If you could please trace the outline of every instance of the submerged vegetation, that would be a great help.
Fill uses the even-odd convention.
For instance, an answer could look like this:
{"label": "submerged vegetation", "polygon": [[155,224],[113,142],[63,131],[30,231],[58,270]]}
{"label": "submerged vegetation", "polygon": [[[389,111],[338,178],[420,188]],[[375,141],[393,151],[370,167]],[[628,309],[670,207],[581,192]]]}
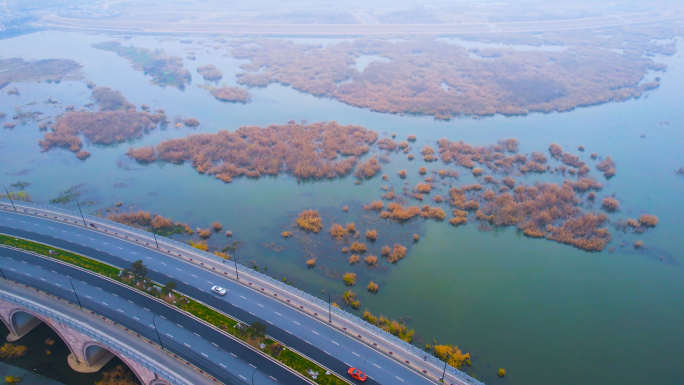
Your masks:
{"label": "submerged vegetation", "polygon": [[405,324],[398,322],[400,321],[391,320],[382,315],[378,317],[374,316],[371,312],[366,309],[363,314],[362,318],[369,323],[374,325],[387,332],[409,343],[411,342],[415,333],[414,329],[408,329]]}
{"label": "submerged vegetation", "polygon": [[222,130],[214,134],[196,134],[183,138],[164,141],[156,147],[156,159],[174,163],[189,161],[198,172],[212,175],[226,183],[232,182],[233,178],[244,176],[257,179],[263,175],[276,175],[285,172],[299,179],[314,179],[335,178],[349,174],[357,162],[357,157],[367,153],[377,138],[377,133],[358,126],[341,126],[335,122],[317,123],[306,125],[292,122],[285,125],[273,125],[263,128],[254,126],[242,127],[234,132]]}
{"label": "submerged vegetation", "polygon": [[14,82],[37,81],[59,82],[65,77],[82,68],[80,64],[68,59],[47,59],[28,62],[20,58],[11,58],[9,59],[0,60],[0,89]]}
{"label": "submerged vegetation", "polygon": [[163,216],[140,210],[136,212],[124,213],[118,213],[110,214],[106,219],[133,227],[148,230],[153,230],[158,234],[162,235],[179,234],[193,234],[194,232],[187,224],[176,222]]}
{"label": "submerged vegetation", "polygon": [[306,231],[310,231],[316,233],[320,232],[323,227],[322,220],[318,211],[310,209],[301,212],[296,220],[296,224],[302,229]]}
{"label": "submerged vegetation", "polygon": [[191,74],[183,65],[181,57],[169,55],[162,51],[130,46],[123,46],[120,42],[111,41],[109,42],[97,43],[92,45],[94,48],[117,53],[131,62],[135,70],[144,72],[145,74],[153,77],[153,84],[165,86],[166,85],[174,86],[182,88],[191,81]]}
{"label": "submerged vegetation", "polygon": [[242,88],[236,87],[230,87],[226,86],[222,87],[213,87],[204,85],[206,86],[200,86],[209,91],[214,98],[221,101],[226,102],[234,102],[245,103],[249,102],[251,98],[251,94],[246,90]]}

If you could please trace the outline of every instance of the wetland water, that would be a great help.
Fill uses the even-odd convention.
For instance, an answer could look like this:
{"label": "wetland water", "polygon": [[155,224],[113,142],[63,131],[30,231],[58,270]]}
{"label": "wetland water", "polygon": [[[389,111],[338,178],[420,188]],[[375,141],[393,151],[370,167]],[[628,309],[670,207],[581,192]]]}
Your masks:
{"label": "wetland water", "polygon": [[[27,60],[64,57],[82,63],[84,79],[121,91],[131,103],[165,109],[170,120],[176,116],[197,118],[201,123],[196,129],[156,129],[141,139],[114,146],[84,145],[93,156],[83,162],[62,148],[40,153],[38,122],[31,122],[0,132],[0,178],[5,185],[24,180],[34,201],[45,203],[70,187],[83,182],[81,200],[94,201],[86,210],[91,213],[119,202],[204,228],[218,220],[247,246],[239,251],[240,263],[257,265],[273,277],[286,277],[299,287],[323,298],[323,289],[339,296],[347,289],[337,275],[348,271],[357,272],[360,307],[391,318],[410,317],[408,325],[416,330],[418,347],[430,342],[453,343],[472,355],[475,375],[486,383],[535,384],[679,384],[684,357],[684,259],[683,252],[684,177],[674,174],[684,163],[684,111],[681,107],[684,61],[679,53],[656,60],[670,65],[658,88],[636,100],[577,109],[568,113],[534,114],[523,117],[460,118],[445,122],[426,117],[381,114],[301,93],[279,84],[252,90],[251,104],[224,104],[196,85],[204,83],[195,68],[214,63],[223,73],[222,84],[234,85],[241,61],[227,56],[225,46],[217,50],[196,40],[186,45],[175,39],[146,37],[121,40],[122,44],[157,49],[185,58],[188,49],[196,52],[196,61],[182,60],[194,78],[186,90],[150,85],[151,78],[133,69],[125,58],[92,48],[90,44],[114,39],[108,36],[43,32],[0,41],[0,52],[4,58],[21,57]],[[391,185],[400,193],[404,182],[397,177],[397,170],[408,170],[409,187],[419,182],[418,167],[425,165],[429,170],[457,167],[423,163],[418,150],[443,138],[484,146],[512,136],[520,141],[520,153],[547,152],[549,144],[556,142],[592,167],[592,174],[605,185],[598,198],[615,194],[623,210],[608,216],[615,221],[647,212],[659,217],[659,226],[642,234],[626,234],[611,228],[613,239],[602,253],[591,253],[550,241],[523,237],[513,228],[479,231],[475,220],[455,229],[446,222],[416,220],[404,225],[392,224],[361,210],[361,204],[381,198],[380,186]],[[378,132],[380,138],[395,132],[399,141],[414,133],[419,137],[410,150],[417,158],[410,163],[402,153],[393,153],[381,172],[390,176],[387,183],[378,176],[355,186],[353,177],[304,183],[285,175],[254,180],[243,178],[228,184],[196,172],[190,164],[176,165],[161,162],[142,167],[124,156],[128,148],[154,144],[190,133],[237,129],[244,125],[282,124],[292,119],[311,122],[335,120],[342,124],[357,124]],[[91,100],[84,80],[55,83],[16,83],[20,96],[0,92],[0,110],[9,116],[0,122],[10,121],[16,107],[54,117],[71,104],[78,109]],[[382,261],[377,269],[351,265],[327,232],[334,219],[344,223],[354,221],[361,232],[377,227],[379,235],[371,253],[379,256],[379,247],[398,241],[409,247],[407,256],[394,266]],[[311,208],[321,211],[325,230],[315,236],[295,231],[295,236],[284,241],[280,232],[290,230],[297,212]],[[598,174],[588,154],[610,155],[617,164],[617,175],[608,181]],[[364,287],[371,278],[381,286],[378,295],[367,294]],[[458,168],[462,176],[453,185],[471,184],[474,180],[467,170]],[[316,269],[306,269],[307,251],[318,257]],[[228,240],[219,233],[208,244],[221,247]],[[495,378],[499,366],[508,370],[505,379]],[[535,177],[515,177],[520,183],[532,183]],[[636,251],[631,245],[641,239],[645,247]],[[410,244],[413,232],[421,235],[419,243]],[[58,101],[58,105],[44,104],[48,97]],[[576,150],[580,144],[587,148],[582,154]],[[443,195],[449,187],[437,184]],[[350,213],[341,211],[346,203]]]}

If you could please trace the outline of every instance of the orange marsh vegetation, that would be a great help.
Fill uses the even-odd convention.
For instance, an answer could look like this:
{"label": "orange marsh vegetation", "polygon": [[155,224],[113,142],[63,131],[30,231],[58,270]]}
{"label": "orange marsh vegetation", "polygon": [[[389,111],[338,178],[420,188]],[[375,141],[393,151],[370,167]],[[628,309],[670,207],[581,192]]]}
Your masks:
{"label": "orange marsh vegetation", "polygon": [[[176,163],[191,162],[198,172],[210,174],[227,183],[231,182],[233,178],[243,176],[258,178],[264,175],[276,175],[283,172],[289,173],[299,179],[312,179],[335,178],[349,174],[357,163],[357,157],[367,153],[377,138],[377,133],[358,126],[342,126],[334,122],[307,124],[272,125],[264,128],[255,126],[243,127],[234,132],[222,130],[214,134],[194,134],[187,137],[165,141],[156,147],[156,158],[169,162]],[[377,165],[377,161],[368,160],[361,169],[365,177]]]}

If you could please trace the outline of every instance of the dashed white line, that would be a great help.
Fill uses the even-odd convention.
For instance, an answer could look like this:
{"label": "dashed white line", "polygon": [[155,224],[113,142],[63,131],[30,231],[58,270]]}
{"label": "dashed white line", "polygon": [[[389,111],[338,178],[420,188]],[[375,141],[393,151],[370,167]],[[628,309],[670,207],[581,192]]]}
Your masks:
{"label": "dashed white line", "polygon": [[180,327],[183,328],[183,326],[179,324],[176,325]]}
{"label": "dashed white line", "polygon": [[294,323],[301,326],[301,324],[295,321],[293,321]]}
{"label": "dashed white line", "polygon": [[130,251],[134,254],[138,254],[136,252],[132,251]]}
{"label": "dashed white line", "polygon": [[258,306],[263,307],[265,307],[259,303],[257,303]]}
{"label": "dashed white line", "polygon": [[251,312],[247,312],[250,314],[254,316],[255,316],[255,314]]}
{"label": "dashed white line", "polygon": [[166,317],[165,317],[161,315],[160,316],[160,317],[166,320]]}
{"label": "dashed white line", "polygon": [[183,271],[181,269],[177,268],[176,269],[176,270],[181,271]]}
{"label": "dashed white line", "polygon": [[245,299],[247,298],[241,295],[240,296],[241,298]]}
{"label": "dashed white line", "polygon": [[49,229],[54,229],[52,227],[48,226]]}
{"label": "dashed white line", "polygon": [[230,353],[232,356],[237,357],[235,354],[231,353]]}
{"label": "dashed white line", "polygon": [[273,323],[269,321],[265,321],[268,323],[272,325],[273,325]]}
{"label": "dashed white line", "polygon": [[213,342],[212,341],[212,345],[216,346],[217,347],[219,346],[215,343]]}
{"label": "dashed white line", "polygon": [[109,245],[107,242],[103,242],[104,244]]}
{"label": "dashed white line", "polygon": [[207,358],[209,357],[204,353],[201,353],[201,355],[202,355]]}
{"label": "dashed white line", "polygon": [[244,376],[240,375],[238,376],[242,378],[245,380],[247,380]]}
{"label": "dashed white line", "polygon": [[360,355],[354,352],[351,352],[358,357],[360,357]]}
{"label": "dashed white line", "polygon": [[161,264],[166,265],[166,263],[162,262],[160,262]]}
{"label": "dashed white line", "polygon": [[197,278],[197,276],[193,274],[190,275],[194,277]]}
{"label": "dashed white line", "polygon": [[331,340],[331,342],[339,346],[340,345],[336,342]]}
{"label": "dashed white line", "polygon": [[123,313],[123,311],[119,309],[116,310],[120,312]]}
{"label": "dashed white line", "polygon": [[209,284],[213,284],[213,282],[207,280],[207,281]]}
{"label": "dashed white line", "polygon": [[220,365],[225,368],[227,367],[223,364],[221,363],[220,363],[218,364]]}
{"label": "dashed white line", "polygon": [[270,378],[277,382],[277,379],[273,378],[275,377],[269,376]]}
{"label": "dashed white line", "polygon": [[314,334],[319,335],[319,333],[315,331],[312,331]]}
{"label": "dashed white line", "polygon": [[80,237],[82,235],[76,234],[75,235]]}
{"label": "dashed white line", "polygon": [[139,321],[139,318],[138,318],[134,316],[133,317],[133,318]]}
{"label": "dashed white line", "polygon": [[41,278],[39,279],[46,282],[47,281],[43,278]]}
{"label": "dashed white line", "polygon": [[256,369],[257,367],[251,364],[249,364],[250,366]]}
{"label": "dashed white line", "polygon": [[104,302],[101,302],[106,306],[108,306],[108,304]]}
{"label": "dashed white line", "polygon": [[201,336],[199,334],[195,333],[194,333],[196,336],[201,338]]}
{"label": "dashed white line", "polygon": [[396,378],[403,382],[404,382],[404,380],[397,376],[395,376]]}
{"label": "dashed white line", "polygon": [[144,308],[145,310],[149,312],[150,310],[146,308]]}
{"label": "dashed white line", "polygon": [[378,365],[374,363],[373,365],[376,366],[376,367],[381,369],[382,368]]}
{"label": "dashed white line", "polygon": [[167,333],[166,334],[166,335],[172,338],[173,338],[173,336]]}
{"label": "dashed white line", "polygon": [[183,344],[186,345],[186,346],[191,348],[191,346],[189,344],[185,343]]}

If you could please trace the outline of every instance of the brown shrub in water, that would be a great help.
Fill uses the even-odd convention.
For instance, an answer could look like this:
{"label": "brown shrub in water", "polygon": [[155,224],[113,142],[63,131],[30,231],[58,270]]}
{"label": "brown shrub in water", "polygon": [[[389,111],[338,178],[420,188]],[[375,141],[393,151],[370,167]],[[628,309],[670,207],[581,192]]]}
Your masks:
{"label": "brown shrub in water", "polygon": [[413,160],[415,158],[413,154],[409,154],[407,158],[409,159],[407,160]]}
{"label": "brown shrub in water", "polygon": [[615,211],[619,209],[619,203],[616,198],[611,197],[607,197],[603,199],[602,204],[602,208],[608,211]]}
{"label": "brown shrub in water", "polygon": [[433,200],[437,203],[442,203],[444,199],[443,198],[442,196],[438,195],[434,197],[433,196]]}
{"label": "brown shrub in water", "polygon": [[159,215],[140,210],[136,212],[110,214],[107,219],[115,222],[142,229],[167,230],[171,230],[176,227],[183,227],[185,232],[191,234],[192,231],[187,224],[179,223],[175,223],[171,220]]}
{"label": "brown shrub in water", "polygon": [[467,222],[467,218],[465,217],[454,217],[449,220],[449,224],[454,225],[452,226],[457,226],[468,223]]}
{"label": "brown shrub in water", "polygon": [[354,175],[358,178],[370,178],[374,176],[379,170],[380,172],[381,167],[378,162],[378,161],[375,157],[371,157],[366,161],[358,165],[356,171]]}
{"label": "brown shrub in water", "polygon": [[354,222],[350,223],[347,223],[345,227],[345,230],[349,233],[355,233],[356,231],[356,227]]}
{"label": "brown shrub in water", "polygon": [[224,226],[217,221],[216,221],[212,223],[211,228],[216,232],[222,231],[223,227]]}
{"label": "brown shrub in water", "polygon": [[375,283],[372,281],[368,284],[367,289],[368,291],[373,293],[377,293],[379,289],[379,286]]}
{"label": "brown shrub in water", "polygon": [[348,205],[345,205],[343,208],[344,213],[345,212],[348,212]]}
{"label": "brown shrub in water", "polygon": [[368,229],[365,234],[366,238],[372,241],[376,241],[378,236],[377,232],[378,231],[374,229],[372,230]]}
{"label": "brown shrub in water", "polygon": [[197,72],[201,75],[204,80],[211,81],[217,81],[223,78],[222,72],[216,68],[216,66],[212,64],[197,67]]}
{"label": "brown shrub in water", "polygon": [[602,184],[592,178],[586,177],[582,177],[574,183],[573,182],[565,181],[572,186],[575,191],[585,192],[591,189],[596,190],[600,190],[604,187]]}
{"label": "brown shrub in water", "polygon": [[201,229],[198,231],[197,232],[200,238],[204,239],[208,239],[212,234],[212,230],[210,229]]}
{"label": "brown shrub in water", "polygon": [[393,200],[395,197],[396,196],[393,188],[390,189],[390,190],[382,195],[382,199],[391,200]]}
{"label": "brown shrub in water", "polygon": [[354,273],[348,272],[343,275],[343,282],[348,286],[354,286],[356,283],[356,274]]}
{"label": "brown shrub in water", "polygon": [[283,231],[281,234],[282,237],[285,238],[290,238],[288,237],[292,236],[292,232],[288,231]]}
{"label": "brown shrub in water", "polygon": [[480,168],[475,168],[472,170],[472,174],[477,177],[483,174],[484,170]]}
{"label": "brown shrub in water", "polygon": [[397,149],[397,145],[395,141],[389,138],[385,138],[378,140],[376,144],[381,149],[389,151],[393,151]]}
{"label": "brown shrub in water", "polygon": [[353,255],[351,255],[348,260],[349,261],[349,265],[353,265],[359,262],[360,260],[360,256],[355,254]]}
{"label": "brown shrub in water", "polygon": [[549,146],[549,151],[551,155],[555,158],[561,158],[563,153],[562,148],[560,145],[554,143]]}
{"label": "brown shrub in water", "polygon": [[347,231],[340,224],[334,223],[336,224],[333,224],[330,230],[330,236],[338,240],[342,239],[347,233]]}
{"label": "brown shrub in water", "polygon": [[429,162],[435,160],[436,160],[434,154],[435,152],[433,148],[426,145],[420,152],[424,157],[424,160]]}
{"label": "brown shrub in water", "polygon": [[588,196],[587,194],[587,199],[591,201],[592,201],[596,198],[596,194],[593,192],[589,192]]}
{"label": "brown shrub in water", "polygon": [[365,309],[362,319],[380,328],[386,332],[391,334],[409,343],[410,343],[415,332],[413,329],[408,329],[404,324],[397,321],[390,320],[382,315],[378,317],[374,316],[370,311],[366,310]]}
{"label": "brown shrub in water", "polygon": [[414,187],[413,191],[419,193],[430,193],[432,187],[429,184],[425,183],[419,183]]}
{"label": "brown shrub in water", "polygon": [[407,140],[413,142],[417,140],[417,136],[415,134],[411,134],[407,136]]}
{"label": "brown shrub in water", "polygon": [[369,266],[372,267],[377,266],[377,262],[378,258],[372,255],[368,255],[368,256],[364,258],[364,262]]}
{"label": "brown shrub in water", "polygon": [[402,141],[397,144],[397,145],[399,149],[403,149],[404,150],[408,149],[409,145],[410,144],[406,141]]}
{"label": "brown shrub in water", "polygon": [[28,352],[28,348],[23,345],[18,345],[10,343],[5,343],[0,349],[0,358],[7,359],[14,359],[24,357]]}
{"label": "brown shrub in water", "polygon": [[387,256],[387,260],[391,263],[395,263],[402,259],[406,256],[407,248],[403,246],[400,244],[395,244],[393,247],[392,252]]}
{"label": "brown shrub in water", "polygon": [[322,229],[323,225],[322,220],[318,212],[318,211],[310,209],[311,210],[305,210],[301,212],[296,220],[296,224],[303,230],[312,232],[317,233]]}
{"label": "brown shrub in water", "polygon": [[407,174],[407,171],[406,170],[402,170],[398,172],[398,174],[400,177],[401,178],[406,178]]}
{"label": "brown shrub in water", "polygon": [[413,236],[414,242],[418,242],[420,238],[419,234],[413,234]]}
{"label": "brown shrub in water", "polygon": [[367,251],[367,247],[365,244],[357,242],[355,242],[350,246],[350,250],[355,253],[364,253]]}
{"label": "brown shrub in water", "polygon": [[362,205],[362,208],[366,211],[372,211],[370,210],[376,211],[380,211],[383,209],[384,205],[385,204],[381,201],[374,201],[367,205]]}
{"label": "brown shrub in water", "polygon": [[591,153],[590,156],[591,159],[596,159],[598,155],[597,153]]}
{"label": "brown shrub in water", "polygon": [[316,263],[316,260],[313,258],[306,260],[306,264],[308,268],[312,268],[315,267]]}
{"label": "brown shrub in water", "polygon": [[343,247],[341,250],[342,253],[348,253],[350,251],[349,247]]}
{"label": "brown shrub in water", "polygon": [[420,214],[420,208],[414,206],[404,207],[396,202],[392,202],[387,204],[388,211],[381,211],[381,218],[390,218],[399,221],[406,221],[411,219]]}
{"label": "brown shrub in water", "polygon": [[495,199],[496,195],[496,194],[493,190],[489,189],[486,189],[483,195],[483,199],[490,201],[491,200]]}
{"label": "brown shrub in water", "polygon": [[191,240],[190,239],[189,243],[191,246],[197,249],[208,252],[209,251],[209,247],[206,241],[203,241],[195,242]]}
{"label": "brown shrub in water", "polygon": [[604,160],[598,163],[596,167],[601,171],[604,172],[604,176],[608,179],[613,176],[614,176],[616,172],[615,168],[616,164],[609,155]]}
{"label": "brown shrub in water", "polygon": [[76,157],[81,160],[84,160],[90,157],[91,155],[91,153],[87,151],[83,151],[83,150],[76,153]]}
{"label": "brown shrub in water", "polygon": [[156,156],[155,151],[153,146],[149,146],[145,147],[141,147],[136,149],[130,148],[126,153],[126,155],[132,158],[141,163],[148,163],[152,162],[156,160]]}
{"label": "brown shrub in water", "polygon": [[158,159],[174,163],[189,161],[199,172],[214,175],[218,178],[233,178],[246,175],[250,171],[254,177],[265,175],[277,175],[283,172],[289,173],[299,179],[313,179],[334,178],[349,174],[357,163],[356,157],[369,152],[369,146],[377,139],[377,134],[358,126],[342,126],[334,122],[307,124],[272,125],[265,128],[251,126],[242,127],[233,133],[223,130],[213,134],[196,134],[183,138],[168,140],[161,143],[157,147]]}
{"label": "brown shrub in water", "polygon": [[657,226],[658,222],[658,218],[654,215],[648,214],[642,214],[639,218],[639,223],[645,227],[653,227]]}
{"label": "brown shrub in water", "polygon": [[386,181],[389,179],[387,175],[385,174],[383,174],[382,177],[383,180]]}
{"label": "brown shrub in water", "polygon": [[203,86],[203,88],[207,89],[215,99],[223,102],[238,103],[248,103],[251,99],[251,94],[247,90],[237,87],[228,87],[226,86],[217,88],[215,87]]}
{"label": "brown shrub in water", "polygon": [[10,122],[8,122],[3,124],[3,128],[8,129],[12,129],[16,127],[16,123]]}
{"label": "brown shrub in water", "polygon": [[472,365],[469,353],[463,353],[457,346],[453,345],[435,345],[433,348],[435,355],[442,360],[446,362],[453,367],[458,369],[465,365],[468,366]]}
{"label": "brown shrub in water", "polygon": [[385,245],[381,248],[381,256],[385,257],[389,255],[391,252],[391,248],[389,247],[391,246]]}
{"label": "brown shrub in water", "polygon": [[635,250],[637,248],[641,248],[643,244],[644,243],[640,240],[635,242],[634,246]]}
{"label": "brown shrub in water", "polygon": [[185,118],[187,119],[183,119],[183,124],[188,127],[197,127],[200,123],[197,119],[193,118]]}
{"label": "brown shrub in water", "polygon": [[420,167],[419,169],[419,173],[422,175],[426,174],[427,172],[427,168],[425,167]]}
{"label": "brown shrub in water", "polygon": [[446,218],[446,215],[443,209],[439,207],[430,207],[429,205],[425,205],[423,206],[422,206],[420,215],[424,218],[429,218],[437,220],[442,220]]}

